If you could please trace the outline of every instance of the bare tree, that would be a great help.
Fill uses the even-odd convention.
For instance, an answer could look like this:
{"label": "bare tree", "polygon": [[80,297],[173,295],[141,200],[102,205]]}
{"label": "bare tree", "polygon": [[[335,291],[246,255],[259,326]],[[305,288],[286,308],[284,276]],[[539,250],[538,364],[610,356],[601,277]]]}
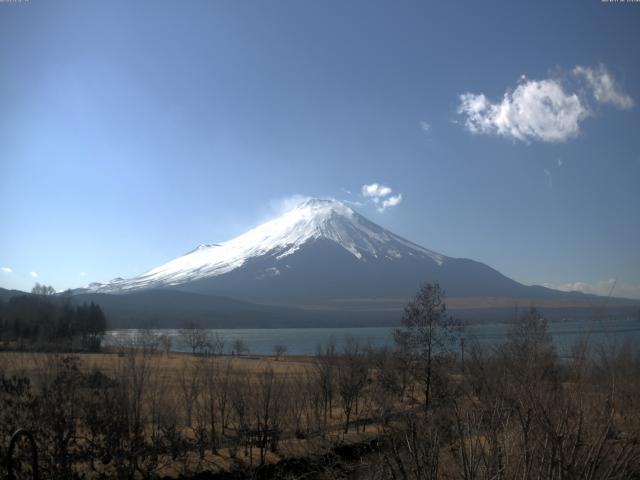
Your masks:
{"label": "bare tree", "polygon": [[[299,394],[303,402],[304,425],[306,430],[305,435],[312,433],[319,433],[324,436],[327,425],[327,384],[323,381],[319,371],[307,370],[301,376]],[[300,428],[300,424],[296,424],[296,428]],[[299,436],[303,432],[297,432]]]}
{"label": "bare tree", "polygon": [[318,352],[315,359],[315,364],[319,379],[319,383],[322,394],[323,420],[323,425],[322,432],[325,433],[328,424],[328,420],[332,417],[333,401],[335,390],[336,350],[335,341],[332,337],[324,348],[318,346]]}
{"label": "bare tree", "polygon": [[48,296],[54,295],[56,293],[55,289],[51,286],[47,286],[43,284],[36,283],[33,288],[32,287],[31,293],[35,295]]}
{"label": "bare tree", "polygon": [[234,371],[232,358],[226,358],[220,368],[219,375],[217,379],[216,398],[215,398],[217,410],[220,420],[220,432],[223,437],[225,434],[225,430],[228,424],[228,420],[229,414],[231,393]]}
{"label": "bare tree", "polygon": [[276,357],[276,359],[280,359],[283,355],[284,356],[287,351],[287,346],[283,344],[277,344],[273,346],[273,350],[274,354]]}
{"label": "bare tree", "polygon": [[357,341],[352,338],[348,338],[345,347],[344,353],[339,364],[337,379],[338,391],[341,401],[343,412],[345,417],[344,432],[347,433],[349,429],[352,413],[358,414],[359,398],[367,380],[368,373],[364,355]]}
{"label": "bare tree", "polygon": [[161,336],[156,332],[149,328],[141,328],[129,339],[128,344],[134,348],[143,350],[146,354],[153,355],[159,350],[161,343]]}
{"label": "bare tree", "polygon": [[184,408],[186,425],[190,428],[193,426],[193,412],[201,387],[202,362],[197,360],[185,362],[178,374],[178,383]]}
{"label": "bare tree", "polygon": [[240,338],[236,338],[233,342],[232,344],[232,348],[236,355],[242,355],[249,352],[249,348],[244,339]]}
{"label": "bare tree", "polygon": [[258,374],[257,385],[253,390],[251,397],[253,401],[254,426],[253,431],[259,448],[261,465],[265,463],[267,448],[276,453],[277,450],[284,410],[283,409],[284,403],[282,399],[284,391],[284,384],[281,376],[277,376],[271,366],[267,366],[266,370]]}
{"label": "bare tree", "polygon": [[416,379],[422,386],[424,398],[424,409],[428,410],[432,394],[432,385],[434,377],[434,362],[445,354],[453,339],[452,334],[456,325],[451,317],[446,314],[446,307],[443,294],[438,283],[423,285],[414,298],[406,307],[401,321],[403,328],[395,329],[394,336],[401,353],[407,356],[407,360]]}
{"label": "bare tree", "polygon": [[212,353],[219,356],[224,354],[224,351],[226,342],[223,336],[216,332],[212,339],[210,341],[211,345]]}
{"label": "bare tree", "polygon": [[[147,403],[150,387],[154,383],[158,373],[155,367],[156,342],[150,340],[146,342],[150,337],[143,333],[132,340],[133,348],[129,348],[123,356],[119,356],[115,374],[118,381],[118,404],[121,409],[123,428],[126,428],[126,434],[123,438],[124,446],[124,454],[116,458],[116,467],[122,476],[132,476],[143,469],[143,463],[147,457],[144,453],[149,453],[145,447],[146,433],[145,428],[149,421]],[[145,339],[144,345],[152,345],[148,348],[137,348],[140,344],[141,338]]]}
{"label": "bare tree", "polygon": [[205,353],[209,352],[212,349],[210,336],[208,331],[197,324],[189,321],[182,330],[181,328],[180,334],[183,342],[187,347],[191,349],[193,355]]}
{"label": "bare tree", "polygon": [[251,453],[252,445],[250,440],[251,423],[252,389],[249,378],[245,376],[234,375],[231,379],[230,388],[230,404],[233,410],[235,422],[235,430],[237,435],[237,439],[244,445],[245,451],[245,455],[252,458]]}
{"label": "bare tree", "polygon": [[313,387],[309,383],[309,376],[302,374],[294,374],[285,379],[285,384],[286,394],[284,397],[287,403],[288,419],[288,425],[297,438],[304,438],[308,432],[308,422],[305,426],[305,415],[309,406],[309,401],[313,394]]}
{"label": "bare tree", "polygon": [[[220,360],[214,357],[208,357],[203,360],[202,379],[202,408],[203,418],[201,423],[208,428],[209,443],[212,454],[217,452],[220,434],[225,432],[221,428],[221,418],[224,418],[226,407],[226,402],[228,383],[224,378],[224,373],[221,369]],[[225,399],[222,403],[221,413],[219,411],[219,398],[223,395]]]}
{"label": "bare tree", "polygon": [[166,356],[168,357],[171,351],[172,343],[172,337],[166,333],[164,333],[160,335],[159,341],[162,348]]}

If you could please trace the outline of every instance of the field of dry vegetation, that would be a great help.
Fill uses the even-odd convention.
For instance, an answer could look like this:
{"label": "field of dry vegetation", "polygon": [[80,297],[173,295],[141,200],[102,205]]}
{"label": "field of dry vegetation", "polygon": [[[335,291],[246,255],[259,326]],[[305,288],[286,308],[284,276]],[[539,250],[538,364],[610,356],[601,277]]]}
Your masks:
{"label": "field of dry vegetation", "polygon": [[[377,350],[350,340],[342,352],[327,344],[316,356],[275,358],[167,353],[157,346],[161,344],[148,333],[108,353],[87,354],[0,352],[0,454],[4,459],[10,435],[20,426],[35,433],[41,478],[210,478],[536,479],[640,479],[640,357],[632,346],[592,348],[586,341],[576,345],[571,358],[559,360],[555,353],[543,319],[533,310],[517,320],[505,344],[488,350],[470,343],[463,351],[445,348],[447,328],[440,305],[428,291],[427,304],[409,306],[395,350]],[[29,476],[28,447],[18,449],[22,457],[17,473]]]}

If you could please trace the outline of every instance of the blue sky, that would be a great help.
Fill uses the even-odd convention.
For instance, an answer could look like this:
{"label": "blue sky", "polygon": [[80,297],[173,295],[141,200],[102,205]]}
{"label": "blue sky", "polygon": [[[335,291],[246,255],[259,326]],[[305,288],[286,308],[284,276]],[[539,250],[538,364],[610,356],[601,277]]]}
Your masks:
{"label": "blue sky", "polygon": [[[597,0],[557,2],[192,1],[184,2],[77,2],[33,0],[0,5],[0,286],[29,290],[36,280],[60,289],[139,274],[201,244],[227,240],[275,214],[280,204],[295,195],[332,197],[362,204],[357,210],[392,231],[443,254],[480,260],[521,282],[607,293],[616,278],[616,295],[640,297],[640,113],[640,3],[604,3]],[[361,189],[373,183],[392,189],[382,199],[397,199],[382,212]]]}

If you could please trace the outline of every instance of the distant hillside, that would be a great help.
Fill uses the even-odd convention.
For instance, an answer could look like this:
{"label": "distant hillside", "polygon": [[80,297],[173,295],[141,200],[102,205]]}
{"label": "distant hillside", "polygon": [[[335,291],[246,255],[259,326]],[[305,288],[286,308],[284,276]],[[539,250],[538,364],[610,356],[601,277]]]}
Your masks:
{"label": "distant hillside", "polygon": [[[103,308],[113,328],[140,327],[147,326],[176,328],[191,320],[209,328],[270,328],[315,327],[397,326],[408,299],[395,299],[374,303],[367,300],[360,303],[356,300],[315,305],[309,304],[297,307],[264,305],[222,297],[197,294],[175,290],[145,290],[119,295],[90,293],[73,296],[71,301],[80,303],[93,301]],[[447,300],[450,313],[461,320],[473,322],[506,322],[512,320],[516,309],[536,305],[550,320],[607,318],[623,318],[636,316],[640,308],[640,302],[592,296],[579,295],[562,301],[542,300],[537,302],[507,298],[481,299],[453,298]]]}
{"label": "distant hillside", "polygon": [[209,328],[268,328],[385,325],[395,324],[399,318],[398,312],[380,311],[368,311],[352,312],[341,310],[331,311],[260,305],[224,297],[210,296],[174,290],[147,290],[118,295],[90,293],[80,294],[72,297],[73,303],[94,302],[103,307],[112,328],[128,328],[150,326],[158,328],[183,326],[186,322],[195,322]]}
{"label": "distant hillside", "polygon": [[[195,322],[207,328],[277,328],[391,326],[398,325],[408,298],[376,299],[349,299],[321,304],[307,304],[296,307],[263,305],[225,297],[205,295],[175,290],[156,290],[137,291],[118,295],[98,293],[85,293],[69,297],[73,304],[79,304],[93,302],[101,306],[106,315],[110,328],[179,328],[188,322]],[[608,319],[636,317],[640,314],[640,301],[579,295],[561,300],[546,299],[531,302],[523,299],[503,298],[447,298],[449,313],[460,320],[472,322],[507,322],[513,320],[516,308],[523,309],[535,304],[549,320],[578,319]],[[13,295],[31,295],[25,292],[0,288],[0,301],[6,301]]]}
{"label": "distant hillside", "polygon": [[28,294],[29,293],[17,290],[10,290],[8,289],[0,288],[0,301],[6,301],[12,297],[15,296]]}

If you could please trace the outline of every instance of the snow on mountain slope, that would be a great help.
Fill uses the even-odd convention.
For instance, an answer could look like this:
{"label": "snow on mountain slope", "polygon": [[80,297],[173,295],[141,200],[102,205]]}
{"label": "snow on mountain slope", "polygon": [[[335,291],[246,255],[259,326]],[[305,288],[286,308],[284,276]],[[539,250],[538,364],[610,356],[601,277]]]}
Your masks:
{"label": "snow on mountain slope", "polygon": [[341,202],[334,200],[311,199],[304,202],[277,218],[261,225],[229,241],[219,244],[205,244],[178,258],[131,279],[115,279],[106,284],[93,283],[87,288],[96,292],[115,293],[141,289],[174,286],[226,274],[242,266],[249,260],[264,256],[272,256],[280,260],[296,252],[314,240],[323,239],[334,242],[362,262],[389,261],[410,257],[430,260],[441,266],[446,257],[401,238],[368,220]]}

